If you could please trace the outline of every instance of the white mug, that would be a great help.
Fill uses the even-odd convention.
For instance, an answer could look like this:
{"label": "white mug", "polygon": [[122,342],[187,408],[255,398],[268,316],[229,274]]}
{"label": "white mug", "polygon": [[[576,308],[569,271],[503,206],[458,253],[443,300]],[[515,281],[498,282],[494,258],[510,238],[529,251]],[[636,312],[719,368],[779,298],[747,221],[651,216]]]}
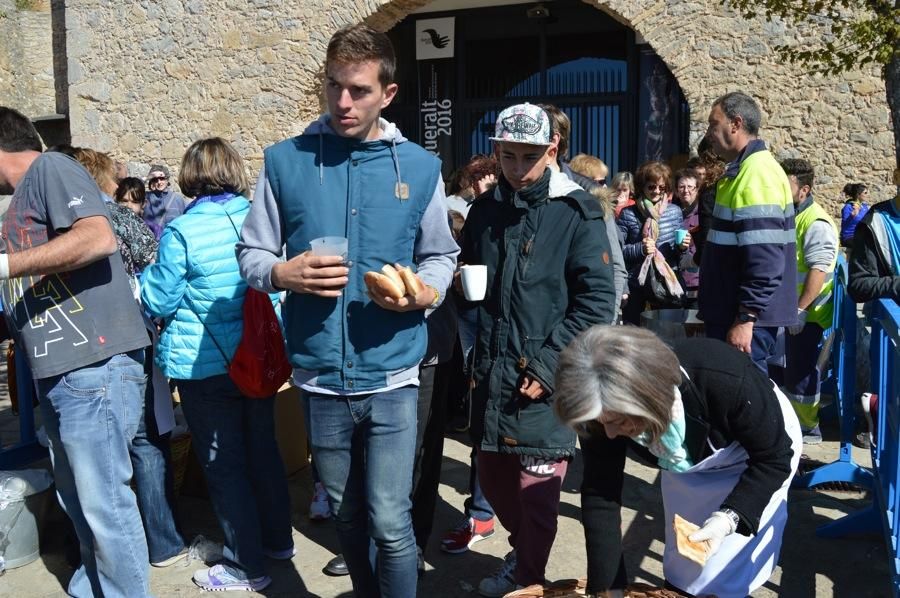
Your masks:
{"label": "white mug", "polygon": [[460,267],[461,277],[461,281],[465,298],[469,301],[480,301],[484,299],[486,293],[487,283],[487,266],[483,265],[464,265]]}

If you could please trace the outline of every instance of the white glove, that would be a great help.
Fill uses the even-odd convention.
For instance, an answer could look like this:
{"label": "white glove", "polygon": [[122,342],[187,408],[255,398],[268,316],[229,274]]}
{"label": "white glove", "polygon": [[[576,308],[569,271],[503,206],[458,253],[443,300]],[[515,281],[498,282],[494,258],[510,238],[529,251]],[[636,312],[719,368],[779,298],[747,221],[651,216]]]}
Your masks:
{"label": "white glove", "polygon": [[719,548],[724,539],[736,531],[736,525],[730,516],[720,511],[714,511],[704,523],[702,527],[689,536],[689,540],[693,542],[701,542],[706,541],[709,547],[708,556],[712,556]]}
{"label": "white glove", "polygon": [[787,330],[790,335],[796,335],[800,333],[804,327],[807,319],[808,312],[803,309],[799,309],[797,317],[798,322],[796,325],[788,327]]}

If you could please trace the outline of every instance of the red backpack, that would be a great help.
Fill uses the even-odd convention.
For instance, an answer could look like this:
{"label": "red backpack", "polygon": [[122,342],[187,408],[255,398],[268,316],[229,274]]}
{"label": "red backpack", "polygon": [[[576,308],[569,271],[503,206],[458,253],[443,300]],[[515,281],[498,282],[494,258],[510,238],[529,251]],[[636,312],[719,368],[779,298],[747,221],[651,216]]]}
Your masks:
{"label": "red backpack", "polygon": [[243,332],[238,346],[229,364],[226,358],[229,376],[245,396],[252,398],[266,398],[275,394],[291,374],[292,368],[287,358],[282,331],[269,295],[248,287],[243,304]]}
{"label": "red backpack", "polygon": [[[266,398],[275,395],[291,374],[292,368],[287,358],[284,339],[281,328],[269,295],[248,286],[242,307],[243,329],[240,341],[230,362],[209,328],[201,321],[225,361],[229,376],[244,396],[251,398]],[[240,241],[240,235],[229,214],[228,217]]]}

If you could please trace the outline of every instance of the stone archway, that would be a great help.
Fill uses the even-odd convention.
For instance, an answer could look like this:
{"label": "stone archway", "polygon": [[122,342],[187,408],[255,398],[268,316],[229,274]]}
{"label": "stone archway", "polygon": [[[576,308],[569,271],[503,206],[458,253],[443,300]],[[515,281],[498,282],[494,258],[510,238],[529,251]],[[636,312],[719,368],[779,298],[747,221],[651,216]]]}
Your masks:
{"label": "stone archway", "polygon": [[[498,109],[516,101],[542,102],[559,105],[572,120],[571,152],[600,156],[613,171],[631,170],[647,159],[670,159],[688,152],[688,105],[670,69],[647,44],[635,45],[635,34],[624,18],[580,0],[554,0],[539,17],[534,12],[535,4],[499,2],[492,6],[461,0],[437,0],[424,11],[398,10],[397,4],[390,4],[364,21],[390,33],[398,58],[398,83],[403,91],[384,114],[412,139],[435,151],[434,126],[428,123],[427,105],[432,97],[452,109],[452,127],[440,128],[439,137],[445,177],[472,155],[491,151],[484,131],[491,128]],[[436,62],[419,58],[419,52],[431,46],[422,44],[422,23],[438,17],[433,23],[454,40],[455,52]],[[442,17],[454,17],[454,24],[441,23]]]}
{"label": "stone archway", "polygon": [[[893,170],[893,135],[881,80],[875,68],[866,68],[834,79],[808,73],[797,67],[779,63],[773,47],[801,43],[797,33],[781,23],[769,23],[760,17],[747,20],[714,0],[694,0],[677,4],[655,0],[581,0],[586,4],[604,12],[630,28],[651,46],[677,79],[691,108],[691,147],[695,146],[705,130],[707,108],[716,97],[729,91],[743,90],[757,98],[764,113],[762,136],[779,156],[808,156],[817,167],[817,184],[820,196],[835,209],[840,201],[840,188],[850,180],[864,180],[880,191],[891,193],[891,174]],[[420,0],[392,0],[367,11],[370,2],[361,2],[362,20],[383,31],[428,2]],[[821,32],[804,31],[803,36],[814,36]]]}
{"label": "stone archway", "polygon": [[[667,3],[654,0],[606,0],[580,0],[585,4],[601,11],[635,32],[639,38],[650,44],[678,81],[692,109],[691,114],[696,114],[695,107],[704,106],[726,91],[724,87],[721,92],[714,93],[709,91],[709,86],[699,83],[700,76],[688,78],[693,82],[697,80],[696,84],[686,85],[681,79],[698,61],[685,59],[684,44],[673,44],[668,41],[669,33],[673,26],[682,27],[680,20],[673,23],[672,17],[685,16],[684,20],[693,24],[683,26],[701,34],[703,30],[699,23],[716,14],[716,5],[703,0],[697,0],[688,7],[680,10],[667,8]],[[380,31],[387,31],[415,11],[429,4],[433,0],[394,0],[381,3],[374,11],[359,20]],[[705,129],[706,112],[692,123],[692,147]],[[707,9],[696,13],[697,7]]]}
{"label": "stone archway", "polygon": [[[176,166],[185,148],[200,135],[221,135],[233,141],[255,169],[260,164],[262,147],[297,132],[318,115],[321,70],[330,33],[342,26],[363,21],[385,30],[424,4],[426,0],[334,0],[326,12],[314,1],[235,3],[231,0],[185,1],[113,4],[73,3],[65,9],[69,117],[73,143],[108,151],[130,163],[137,174],[153,160]],[[677,79],[692,109],[692,142],[704,128],[707,105],[723,92],[742,89],[759,98],[764,113],[763,136],[779,155],[807,155],[817,165],[819,196],[828,201],[837,201],[843,184],[853,179],[868,182],[873,196],[892,193],[891,176],[894,166],[893,135],[882,82],[874,66],[831,79],[778,63],[773,47],[779,44],[801,44],[798,31],[760,18],[745,20],[713,0],[689,0],[673,3],[656,0],[582,0],[627,25],[649,43]],[[818,36],[821,31],[803,30],[803,38]]]}

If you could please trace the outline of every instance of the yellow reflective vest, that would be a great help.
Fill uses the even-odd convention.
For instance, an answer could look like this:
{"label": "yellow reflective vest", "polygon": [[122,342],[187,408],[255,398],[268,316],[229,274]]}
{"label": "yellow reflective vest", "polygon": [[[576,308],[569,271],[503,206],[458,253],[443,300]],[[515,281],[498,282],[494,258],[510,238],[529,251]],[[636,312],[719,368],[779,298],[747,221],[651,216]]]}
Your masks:
{"label": "yellow reflective vest", "polygon": [[[808,207],[795,215],[795,223],[797,239],[796,246],[796,255],[798,275],[798,283],[797,287],[798,297],[803,294],[806,276],[809,270],[805,260],[804,249],[805,234],[811,225],[818,220],[826,221],[834,231],[836,241],[838,237],[838,229],[833,219],[818,203],[812,202]],[[836,264],[836,252],[827,272],[828,275],[820,293],[807,308],[807,322],[813,322],[825,329],[832,327],[833,309],[833,278],[832,274]]]}

